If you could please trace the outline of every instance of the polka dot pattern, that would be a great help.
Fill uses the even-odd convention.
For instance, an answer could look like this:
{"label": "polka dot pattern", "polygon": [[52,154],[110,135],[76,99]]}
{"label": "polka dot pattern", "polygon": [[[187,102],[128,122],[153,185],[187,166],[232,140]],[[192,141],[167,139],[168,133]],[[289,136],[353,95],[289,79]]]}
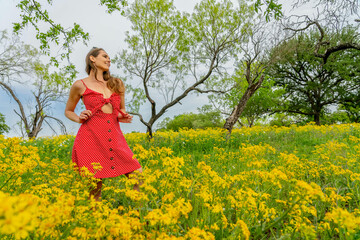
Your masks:
{"label": "polka dot pattern", "polygon": [[[77,164],[78,168],[86,167],[90,172],[95,173],[95,178],[109,178],[132,172],[140,168],[141,166],[135,157],[133,159],[133,154],[131,150],[128,146],[121,130],[117,117],[119,113],[123,114],[120,109],[120,96],[115,93],[110,96],[110,98],[105,99],[102,94],[89,89],[83,81],[86,89],[83,95],[83,101],[87,109],[92,111],[92,116],[81,125],[75,139],[72,154],[72,160]],[[113,113],[106,113],[102,112],[101,107],[109,102],[113,107]],[[92,163],[100,163],[103,169],[94,171]]]}

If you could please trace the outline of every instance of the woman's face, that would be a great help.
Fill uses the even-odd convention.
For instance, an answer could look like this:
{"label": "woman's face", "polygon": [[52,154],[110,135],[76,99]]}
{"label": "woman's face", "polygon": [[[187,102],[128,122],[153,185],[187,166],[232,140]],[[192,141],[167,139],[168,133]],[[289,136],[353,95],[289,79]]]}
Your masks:
{"label": "woman's face", "polygon": [[111,63],[110,58],[106,52],[102,50],[100,50],[98,55],[97,57],[91,56],[90,55],[91,60],[98,69],[100,69],[104,71],[108,71]]}

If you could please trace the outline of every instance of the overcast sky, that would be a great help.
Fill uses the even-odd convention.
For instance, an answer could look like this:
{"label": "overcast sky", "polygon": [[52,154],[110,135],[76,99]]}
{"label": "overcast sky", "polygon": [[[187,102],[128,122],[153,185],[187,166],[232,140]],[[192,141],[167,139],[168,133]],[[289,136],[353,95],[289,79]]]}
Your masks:
{"label": "overcast sky", "polygon": [[[79,73],[77,79],[85,78],[87,75],[84,70],[85,66],[85,57],[90,48],[94,46],[104,48],[110,56],[114,56],[118,52],[126,47],[124,43],[125,32],[130,29],[130,24],[128,20],[116,12],[109,14],[105,13],[106,8],[99,5],[100,0],[56,0],[52,6],[47,8],[50,16],[54,21],[60,23],[65,27],[71,27],[74,22],[78,23],[84,30],[90,34],[90,40],[87,47],[81,43],[75,44],[71,59]],[[13,22],[19,22],[19,16],[20,12],[16,7],[18,0],[0,0],[0,30],[7,29],[11,34]],[[0,113],[4,114],[6,119],[6,124],[12,128],[11,132],[5,135],[10,136],[19,136],[19,132],[15,131],[15,124],[19,119],[12,109],[17,109],[16,103],[0,88]],[[182,105],[178,104],[167,111],[164,117],[169,117],[186,112],[196,112],[197,108],[207,103],[207,96],[197,96],[193,94],[182,101]],[[69,121],[64,115],[64,111],[65,103],[54,104],[53,111],[53,115],[63,120],[68,130],[72,134],[76,134],[79,124]],[[125,133],[134,131],[145,132],[146,128],[140,122],[135,115],[134,120],[132,124],[121,124],[122,129]],[[179,10],[191,12],[198,0],[175,0],[174,3]],[[39,44],[35,38],[33,28],[28,28],[21,36],[21,40],[38,48]],[[28,87],[17,86],[16,91],[22,100],[30,101],[31,97]],[[48,136],[53,134],[46,126],[39,136]],[[121,74],[115,65],[111,65],[110,71],[115,74]],[[144,118],[150,117],[148,111],[143,111]],[[79,113],[80,108],[76,109]],[[43,3],[48,1],[39,1]],[[56,48],[51,50],[56,51]]]}
{"label": "overcast sky", "polygon": [[[75,45],[71,58],[79,73],[77,80],[88,76],[85,72],[85,57],[91,47],[95,46],[104,48],[110,56],[114,56],[118,52],[125,47],[124,40],[126,31],[130,29],[130,24],[128,20],[116,12],[109,14],[105,13],[106,8],[99,5],[99,0],[63,0],[59,1],[54,1],[53,5],[48,8],[49,14],[54,21],[60,23],[65,27],[71,27],[74,22],[78,23],[84,30],[90,34],[90,40],[87,47],[81,43]],[[11,34],[13,21],[18,23],[20,11],[15,7],[18,1],[12,0],[0,0],[0,30],[7,29]],[[4,114],[6,119],[6,124],[12,128],[11,132],[5,135],[10,136],[20,136],[19,132],[15,130],[15,124],[19,119],[12,109],[17,109],[16,103],[0,88],[0,113]],[[172,116],[185,112],[196,112],[196,109],[207,103],[207,96],[202,96],[198,97],[194,105],[194,95],[182,101],[182,105],[178,104],[167,112],[165,117]],[[68,130],[72,134],[76,134],[79,124],[73,122],[67,119],[64,115],[64,111],[65,103],[54,104],[53,111],[53,115],[63,120]],[[144,132],[147,130],[134,115],[134,121],[130,124],[120,124],[124,133],[135,131]],[[38,48],[39,44],[35,38],[33,30],[30,28],[22,33],[21,40]],[[196,3],[196,0],[176,0],[175,4],[178,9],[182,11],[191,11]],[[16,86],[16,91],[20,98],[26,102],[31,101],[31,93],[27,87]],[[48,136],[53,134],[49,128],[44,127],[44,131],[40,132],[39,136]],[[113,64],[109,70],[115,74],[120,74],[119,70]],[[144,117],[146,119],[149,111],[143,111]],[[78,113],[82,108],[77,108]]]}

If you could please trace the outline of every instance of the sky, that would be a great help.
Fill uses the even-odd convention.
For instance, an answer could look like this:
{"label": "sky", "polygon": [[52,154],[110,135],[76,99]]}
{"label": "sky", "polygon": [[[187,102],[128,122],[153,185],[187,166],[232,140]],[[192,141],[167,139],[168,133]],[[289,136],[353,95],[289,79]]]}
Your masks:
{"label": "sky", "polygon": [[[106,8],[99,4],[100,0],[58,0],[53,2],[53,6],[47,7],[50,16],[54,21],[60,23],[65,27],[71,27],[74,22],[78,23],[84,30],[90,34],[90,39],[87,46],[81,43],[74,45],[71,61],[75,64],[78,73],[77,80],[88,76],[85,72],[85,57],[89,50],[94,46],[104,48],[110,56],[114,56],[118,52],[126,47],[124,40],[126,31],[130,30],[130,22],[124,17],[117,12],[110,14],[106,13]],[[204,95],[191,94],[181,102],[168,110],[164,116],[155,125],[161,121],[165,117],[171,117],[186,112],[197,112],[197,108],[209,103],[207,97]],[[18,0],[0,0],[0,30],[6,30],[11,34],[13,22],[19,22],[20,18],[19,16],[20,12],[16,7]],[[20,136],[20,132],[16,130],[16,123],[20,118],[13,112],[17,107],[16,103],[0,88],[0,113],[5,114],[6,123],[12,130],[5,135],[10,136]],[[69,134],[76,134],[80,125],[67,119],[64,115],[65,102],[53,104],[52,111],[53,116],[62,120],[66,126]],[[134,132],[144,132],[147,130],[135,115],[132,124],[120,124],[124,133]],[[38,47],[40,43],[36,40],[33,28],[29,28],[22,32],[21,39],[24,43]],[[191,12],[195,4],[200,0],[175,0],[174,3],[178,10]],[[31,96],[28,86],[17,85],[15,89],[20,99],[26,102],[30,102]],[[54,134],[48,127],[44,126],[44,129],[40,132],[39,136],[50,136]],[[113,64],[110,69],[111,73],[122,76],[120,70]],[[144,109],[143,115],[145,119],[149,118],[150,114],[148,110]],[[83,109],[79,106],[76,110],[78,114]],[[47,1],[43,0],[39,2],[46,4]],[[35,106],[28,104],[29,109]],[[52,51],[57,51],[56,46]],[[289,8],[285,4],[284,8]]]}
{"label": "sky", "polygon": [[[106,7],[100,5],[98,0],[62,0],[60,1],[55,1],[51,7],[47,8],[51,17],[55,22],[59,22],[65,27],[71,27],[74,22],[78,23],[84,30],[90,34],[90,39],[87,46],[81,43],[76,44],[71,55],[71,61],[75,64],[76,69],[79,73],[77,79],[88,77],[85,71],[85,57],[89,50],[94,46],[104,48],[111,57],[124,48],[125,31],[130,30],[130,22],[124,17],[117,12],[110,14],[106,13]],[[6,136],[20,136],[20,132],[16,130],[19,117],[13,112],[17,107],[16,102],[7,95],[4,90],[0,89],[0,113],[5,115],[6,124],[12,129]],[[10,34],[12,30],[12,22],[19,22],[19,18],[20,11],[15,7],[18,1],[12,0],[0,0],[0,30],[7,30]],[[208,103],[207,96],[200,96],[192,95],[186,98],[174,107],[167,111],[164,117],[171,117],[186,112],[196,112],[198,107]],[[76,134],[80,125],[67,119],[64,115],[65,102],[61,102],[53,105],[52,110],[52,114],[64,122],[70,134]],[[147,130],[135,115],[131,124],[122,123],[121,127],[124,133],[133,132],[144,132]],[[21,40],[25,43],[38,47],[39,44],[32,29],[30,27],[22,33]],[[15,89],[20,99],[27,103],[31,100],[31,93],[27,86],[17,85]],[[185,11],[191,11],[196,3],[196,0],[177,0],[174,2],[178,10]],[[44,129],[40,132],[39,136],[50,136],[54,134],[49,127],[44,126]],[[118,68],[113,64],[110,69],[111,73],[122,75]],[[145,113],[150,111],[143,111],[145,120],[151,115]],[[78,105],[76,110],[78,114],[82,108]],[[47,1],[39,1],[42,3]],[[196,97],[196,102],[193,101]],[[32,105],[27,107],[33,107]]]}

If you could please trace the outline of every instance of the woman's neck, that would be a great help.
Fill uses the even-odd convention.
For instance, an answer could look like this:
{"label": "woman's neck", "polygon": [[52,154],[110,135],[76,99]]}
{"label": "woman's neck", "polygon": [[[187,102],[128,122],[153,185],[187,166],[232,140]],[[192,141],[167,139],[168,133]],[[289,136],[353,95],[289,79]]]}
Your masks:
{"label": "woman's neck", "polygon": [[103,75],[103,71],[99,69],[97,69],[97,73],[95,78],[95,73],[92,69],[90,72],[89,77],[92,79],[100,81],[104,81]]}

